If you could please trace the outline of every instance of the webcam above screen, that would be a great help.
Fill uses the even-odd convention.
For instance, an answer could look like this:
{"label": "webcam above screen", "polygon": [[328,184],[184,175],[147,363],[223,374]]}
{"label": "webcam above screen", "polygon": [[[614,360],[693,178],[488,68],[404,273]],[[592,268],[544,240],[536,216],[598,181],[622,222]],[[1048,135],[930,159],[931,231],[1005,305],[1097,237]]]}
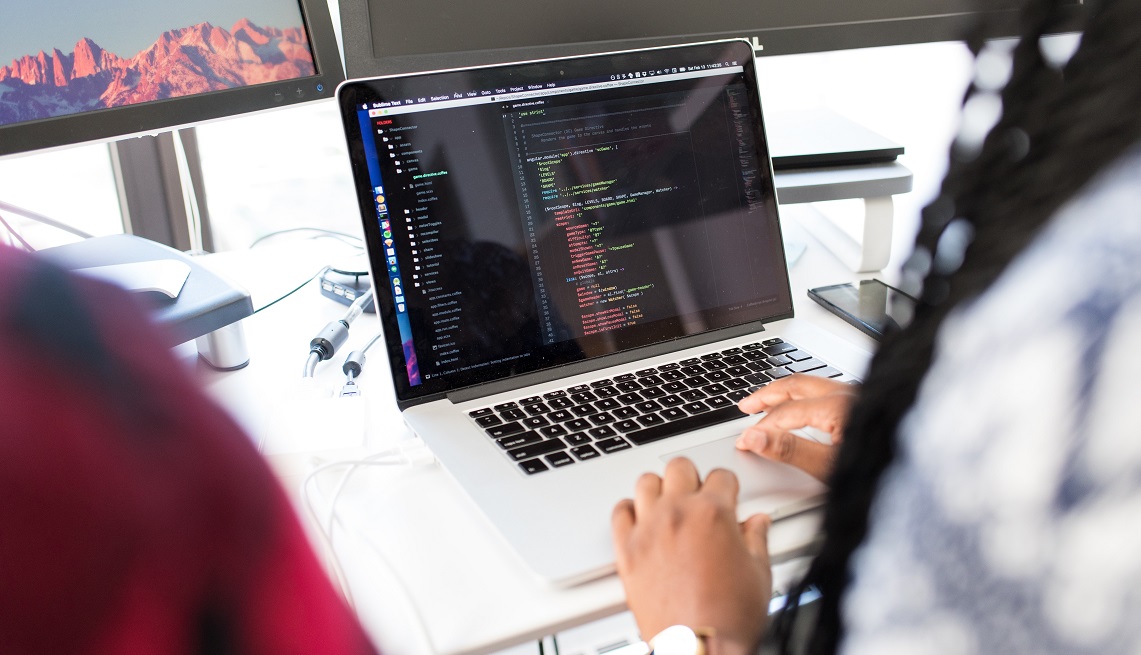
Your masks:
{"label": "webcam above screen", "polygon": [[27,1],[0,21],[0,156],[135,135],[152,134],[229,116],[330,97],[344,76],[326,0],[184,0],[180,2],[140,2],[129,0],[69,0],[50,3]]}
{"label": "webcam above screen", "polygon": [[[680,43],[742,37],[752,39],[759,55],[777,55],[913,43],[961,40],[980,17],[988,17],[988,37],[1011,36],[1018,34],[1017,10],[1022,0],[879,0],[875,2],[844,0],[728,0],[716,2],[661,2],[657,0],[471,0],[462,3],[455,0],[339,0],[347,70],[350,78],[583,54]],[[1075,20],[1082,9],[1081,0],[1071,0]]]}

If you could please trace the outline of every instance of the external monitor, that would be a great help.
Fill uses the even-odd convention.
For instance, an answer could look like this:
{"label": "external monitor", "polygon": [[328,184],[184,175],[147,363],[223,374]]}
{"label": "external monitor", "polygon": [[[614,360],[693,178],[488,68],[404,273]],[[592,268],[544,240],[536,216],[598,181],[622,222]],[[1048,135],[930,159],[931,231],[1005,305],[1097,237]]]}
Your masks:
{"label": "external monitor", "polygon": [[0,156],[133,135],[149,134],[237,114],[329,97],[344,76],[326,0],[188,0],[177,2],[153,2],[146,0],[63,1],[10,3],[0,24]]}
{"label": "external monitor", "polygon": [[[759,55],[778,55],[877,46],[962,39],[976,18],[987,15],[992,37],[1016,35],[1019,0],[878,0],[874,3],[849,0],[724,0],[716,2],[661,2],[657,0],[471,0],[459,3],[454,0],[339,0],[347,71],[351,77],[451,68],[515,60],[526,60],[733,37],[751,38]],[[1070,0],[1076,21],[1084,0]]]}

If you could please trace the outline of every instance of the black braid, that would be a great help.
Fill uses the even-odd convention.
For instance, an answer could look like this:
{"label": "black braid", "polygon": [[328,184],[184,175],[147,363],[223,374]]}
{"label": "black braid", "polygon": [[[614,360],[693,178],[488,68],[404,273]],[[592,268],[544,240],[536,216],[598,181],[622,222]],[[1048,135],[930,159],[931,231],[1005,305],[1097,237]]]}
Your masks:
{"label": "black braid", "polygon": [[[1045,60],[1038,45],[1042,35],[1056,30],[1062,15],[1062,0],[1030,0],[1024,8],[1021,39],[1015,50],[1011,78],[1002,93],[1004,113],[977,153],[957,144],[939,197],[924,209],[915,252],[904,268],[904,279],[922,280],[922,298],[911,326],[887,337],[874,357],[837,456],[823,527],[825,540],[805,579],[793,591],[791,601],[774,625],[784,653],[792,653],[791,636],[799,595],[811,585],[823,592],[820,610],[805,651],[814,654],[834,653],[845,635],[840,612],[842,595],[848,583],[850,559],[867,534],[871,507],[883,473],[895,458],[897,429],[931,363],[936,333],[950,310],[984,292],[1066,201],[1141,138],[1141,0],[1103,0],[1089,10],[1080,48],[1061,71]],[[961,256],[961,266],[947,266],[939,246],[949,224],[959,219],[969,226],[974,238]],[[978,38],[967,41],[976,56],[984,45]],[[982,91],[972,87],[966,101]]]}

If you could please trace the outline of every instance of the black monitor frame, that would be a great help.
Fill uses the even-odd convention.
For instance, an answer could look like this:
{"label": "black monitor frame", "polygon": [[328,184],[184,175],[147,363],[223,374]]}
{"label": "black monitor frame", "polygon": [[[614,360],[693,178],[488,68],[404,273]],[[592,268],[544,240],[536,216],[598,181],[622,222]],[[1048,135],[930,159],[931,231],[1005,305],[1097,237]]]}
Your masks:
{"label": "black monitor frame", "polygon": [[98,110],[8,125],[0,126],[0,156],[133,136],[150,135],[221,118],[324,98],[332,98],[337,85],[345,79],[327,0],[296,0],[300,6],[317,75],[300,78]]}
{"label": "black monitor frame", "polygon": [[[986,19],[987,38],[1017,36],[1019,0],[947,0],[937,3],[926,0],[897,0],[891,16],[865,20],[836,20],[829,16],[829,1],[816,0],[814,9],[802,10],[804,21],[764,25],[748,17],[765,13],[765,7],[789,6],[786,0],[734,0],[702,5],[703,10],[720,14],[709,23],[725,27],[704,30],[687,25],[631,39],[600,40],[589,26],[592,21],[616,20],[613,15],[593,17],[589,20],[551,15],[557,33],[566,28],[566,35],[542,45],[519,46],[519,41],[476,48],[468,46],[481,40],[479,24],[443,26],[450,18],[423,8],[423,3],[405,3],[401,0],[340,0],[339,5],[343,30],[346,70],[351,78],[540,59],[729,38],[747,38],[753,42],[758,55],[771,56],[879,46],[962,40],[981,17]],[[428,52],[375,49],[372,17],[387,7],[403,13],[391,23],[402,32],[415,36],[422,25],[403,14],[422,12],[424,30],[470,29],[471,44],[458,40]],[[476,3],[482,18],[490,22],[512,20],[510,4],[494,0]],[[1081,0],[1070,0],[1073,4],[1062,31],[1076,29],[1085,10]],[[658,5],[661,11],[674,10],[672,3]]]}

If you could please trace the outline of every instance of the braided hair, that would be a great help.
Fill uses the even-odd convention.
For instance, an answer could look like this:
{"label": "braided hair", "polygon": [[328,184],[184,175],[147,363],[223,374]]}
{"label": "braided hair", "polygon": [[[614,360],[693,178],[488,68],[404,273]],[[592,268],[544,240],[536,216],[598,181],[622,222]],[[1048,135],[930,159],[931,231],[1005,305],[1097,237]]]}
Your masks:
{"label": "braided hair", "polygon": [[[849,562],[868,532],[870,511],[883,474],[895,457],[898,424],[910,407],[932,360],[936,333],[948,313],[986,290],[1066,201],[1141,138],[1141,4],[1141,0],[1097,0],[1086,14],[1080,47],[1064,64],[1050,60],[1042,49],[1042,36],[1059,30],[1064,17],[1065,0],[1028,0],[1022,13],[1019,41],[1011,57],[1009,81],[1003,86],[979,74],[964,98],[964,112],[1001,101],[1001,115],[980,145],[962,134],[952,149],[950,166],[938,197],[924,209],[914,251],[903,267],[902,286],[920,299],[911,325],[885,339],[866,374],[860,398],[852,410],[835,463],[823,524],[824,544],[773,627],[784,653],[792,653],[792,633],[800,595],[812,585],[822,593],[819,611],[804,649],[811,654],[835,653],[844,636],[840,602],[850,578]],[[982,38],[967,39],[980,71],[994,53]]]}

